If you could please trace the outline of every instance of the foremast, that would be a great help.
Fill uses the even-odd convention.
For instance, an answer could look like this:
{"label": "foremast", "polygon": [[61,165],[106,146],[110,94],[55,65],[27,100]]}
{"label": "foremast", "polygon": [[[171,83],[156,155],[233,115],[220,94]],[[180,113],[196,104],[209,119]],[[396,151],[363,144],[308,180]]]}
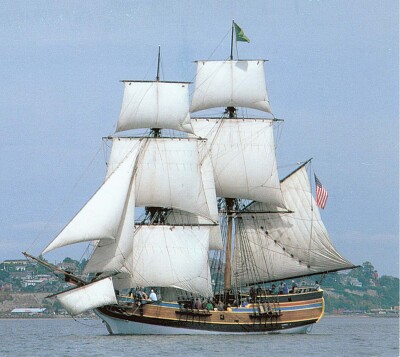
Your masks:
{"label": "foremast", "polygon": [[[193,134],[189,109],[188,82],[160,81],[160,51],[159,49],[156,81],[124,81],[125,90],[117,132],[146,128],[150,128],[150,134],[144,137],[124,136],[113,137],[112,150],[110,156],[109,173],[119,166],[128,152],[132,151],[135,146],[139,146],[133,178],[133,194],[135,207],[145,207],[145,218],[135,224],[134,232],[119,242],[114,250],[123,250],[123,266],[112,265],[104,266],[104,270],[119,269],[123,274],[120,280],[113,279],[118,288],[151,286],[156,287],[172,287],[209,297],[211,293],[211,280],[208,265],[208,254],[210,243],[211,228],[217,224],[218,216],[216,205],[215,188],[213,184],[212,171],[208,169],[209,161],[200,159],[200,152],[205,141],[187,134]],[[96,264],[88,264],[90,270],[101,269],[101,250],[96,249],[92,257]],[[189,222],[178,223],[180,214],[190,217]],[[177,135],[165,135],[166,129],[182,132]],[[102,246],[103,250],[107,251],[106,246]]]}
{"label": "foremast", "polygon": [[[189,112],[189,82],[160,81],[160,51],[158,57],[156,81],[124,80],[124,93],[121,110],[116,129],[116,134],[107,138],[112,141],[112,147],[103,184],[75,216],[45,249],[42,254],[65,246],[81,242],[94,242],[95,249],[86,266],[84,273],[94,273],[97,279],[82,287],[86,291],[100,289],[111,299],[114,289],[150,286],[171,287],[181,289],[204,296],[210,296],[212,292],[208,256],[209,249],[219,245],[217,236],[210,240],[211,231],[218,223],[217,204],[210,160],[200,157],[206,140],[187,135],[194,133]],[[138,207],[147,209],[148,217],[146,224],[136,224],[136,211]],[[190,217],[190,221],[176,224],[177,219],[167,221],[168,216],[177,216],[181,213]],[[182,132],[177,136],[162,136],[163,129]],[[136,129],[149,129],[151,134],[143,136]],[[81,293],[78,289],[71,294],[79,298]],[[128,136],[124,132],[132,130],[134,135]],[[106,303],[97,299],[96,306]]]}
{"label": "foremast", "polygon": [[[156,82],[159,82],[160,80],[160,68],[161,58],[161,54],[160,45],[158,48],[157,67]],[[150,134],[151,136],[156,137],[160,137],[161,135],[161,129],[159,128],[152,128]]]}
{"label": "foremast", "polygon": [[[146,219],[149,223],[154,223],[158,222],[160,224],[164,224],[165,222],[165,218],[167,211],[167,210],[162,207],[145,207],[146,217],[143,223],[144,223]],[[157,67],[156,82],[160,82],[160,74],[161,54],[161,50],[159,45],[158,50],[157,63]],[[161,136],[161,128],[151,128],[150,133],[150,137],[156,138],[160,138]]]}

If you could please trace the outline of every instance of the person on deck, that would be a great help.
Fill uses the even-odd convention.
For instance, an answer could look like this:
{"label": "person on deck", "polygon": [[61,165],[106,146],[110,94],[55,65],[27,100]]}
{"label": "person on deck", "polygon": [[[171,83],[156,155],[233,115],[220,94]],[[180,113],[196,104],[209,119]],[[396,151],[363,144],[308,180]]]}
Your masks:
{"label": "person on deck", "polygon": [[255,302],[256,301],[256,297],[257,295],[256,290],[252,287],[251,286],[249,293],[250,297],[252,302]]}
{"label": "person on deck", "polygon": [[281,282],[279,288],[279,294],[283,294],[283,284],[285,283]]}
{"label": "person on deck", "polygon": [[278,294],[278,290],[275,284],[272,284],[272,294],[274,295]]}
{"label": "person on deck", "polygon": [[211,301],[209,299],[206,306],[207,310],[211,311],[215,308],[214,307]]}
{"label": "person on deck", "polygon": [[294,293],[295,293],[295,289],[297,288],[297,285],[295,281],[293,279],[292,281],[292,288],[291,292]]}
{"label": "person on deck", "polygon": [[224,309],[224,305],[222,301],[220,300],[217,305],[218,312],[219,311],[223,311]]}
{"label": "person on deck", "polygon": [[157,296],[153,289],[152,289],[150,294],[149,297],[151,301],[156,302],[158,300],[157,297]]}
{"label": "person on deck", "polygon": [[139,289],[138,293],[141,299],[144,300],[148,300],[148,297],[146,293],[141,289]]}
{"label": "person on deck", "polygon": [[202,309],[202,304],[199,298],[196,298],[195,305],[194,307],[197,309]]}
{"label": "person on deck", "polygon": [[283,283],[283,294],[288,294],[289,292],[289,291],[288,287],[286,283]]}

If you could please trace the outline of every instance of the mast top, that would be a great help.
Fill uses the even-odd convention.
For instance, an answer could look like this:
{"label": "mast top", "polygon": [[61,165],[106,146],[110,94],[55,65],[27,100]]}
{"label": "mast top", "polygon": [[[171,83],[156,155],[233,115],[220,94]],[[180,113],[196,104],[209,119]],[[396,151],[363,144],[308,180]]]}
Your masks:
{"label": "mast top", "polygon": [[157,68],[157,72],[156,81],[159,81],[159,77],[160,63],[160,46],[159,44],[158,51],[158,57]]}
{"label": "mast top", "polygon": [[237,43],[239,41],[244,42],[250,42],[250,40],[244,33],[240,26],[236,24],[234,20],[232,20],[231,40],[231,47],[230,56],[230,60],[233,60],[233,54],[234,36],[234,31],[235,33],[235,37]]}
{"label": "mast top", "polygon": [[233,45],[234,29],[234,20],[232,20],[231,38],[231,47],[230,56],[230,60],[233,60]]}

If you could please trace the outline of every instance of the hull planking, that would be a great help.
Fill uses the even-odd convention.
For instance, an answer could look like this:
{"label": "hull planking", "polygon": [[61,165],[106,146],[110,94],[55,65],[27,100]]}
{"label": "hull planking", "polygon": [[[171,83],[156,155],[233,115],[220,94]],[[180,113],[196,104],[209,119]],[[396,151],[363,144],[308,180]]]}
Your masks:
{"label": "hull planking", "polygon": [[103,320],[110,334],[134,335],[139,334],[257,334],[280,333],[309,333],[313,324],[319,321],[324,312],[324,302],[322,290],[298,294],[277,295],[272,298],[270,302],[251,304],[245,307],[238,307],[228,308],[229,311],[213,311],[183,308],[181,303],[173,302],[150,303],[138,306],[132,304],[118,305],[110,305],[95,309],[96,314]]}

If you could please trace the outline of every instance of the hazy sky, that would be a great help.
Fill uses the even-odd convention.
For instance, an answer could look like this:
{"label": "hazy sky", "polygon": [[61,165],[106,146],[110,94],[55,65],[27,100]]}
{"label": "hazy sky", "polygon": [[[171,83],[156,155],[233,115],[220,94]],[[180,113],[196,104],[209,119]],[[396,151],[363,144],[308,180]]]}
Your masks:
{"label": "hazy sky", "polygon": [[[334,244],[343,255],[357,265],[369,260],[381,274],[399,275],[399,87],[399,6],[397,0],[373,1],[296,0],[290,1],[104,1],[2,1],[0,5],[1,94],[0,98],[1,152],[0,196],[1,206],[0,259],[21,259],[23,249],[37,255],[95,191],[104,179],[106,159],[101,138],[113,133],[121,105],[123,89],[121,79],[155,79],[158,44],[162,49],[162,79],[192,81],[195,74],[194,59],[226,59],[229,55],[231,20],[235,19],[252,43],[238,43],[240,59],[267,58],[266,74],[271,106],[276,117],[286,119],[279,129],[277,154],[281,177],[296,167],[296,162],[313,157],[313,169],[329,192],[328,204],[322,215]],[[47,255],[51,261],[68,255],[80,259],[80,246]]]}

